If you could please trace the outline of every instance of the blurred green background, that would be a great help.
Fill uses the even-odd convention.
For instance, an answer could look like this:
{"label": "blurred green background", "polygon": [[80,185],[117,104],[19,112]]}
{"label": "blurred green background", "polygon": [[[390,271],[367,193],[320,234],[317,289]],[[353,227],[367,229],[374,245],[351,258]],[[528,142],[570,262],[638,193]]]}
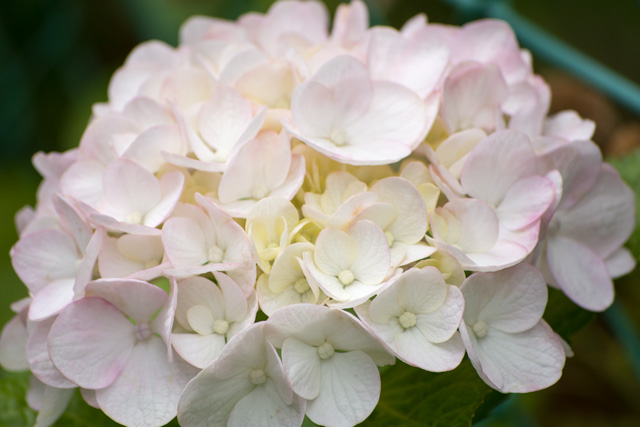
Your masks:
{"label": "blurred green background", "polygon": [[[0,325],[12,317],[8,304],[26,295],[26,290],[12,270],[8,252],[17,239],[13,221],[14,214],[22,206],[33,203],[40,178],[31,165],[30,158],[37,151],[62,151],[76,146],[88,121],[93,102],[105,101],[109,78],[136,44],[149,39],[159,39],[176,45],[179,25],[188,17],[197,14],[234,19],[249,10],[266,12],[271,0],[228,1],[208,0],[1,0],[0,5],[0,253]],[[496,410],[484,425],[640,426],[640,381],[638,375],[640,363],[630,352],[637,343],[640,323],[640,275],[637,271],[617,282],[618,301],[634,330],[620,331],[620,321],[601,315],[574,336],[572,342],[576,356],[568,360],[564,375],[558,384],[547,390],[511,399]],[[370,0],[369,5],[373,24],[387,24],[398,27],[417,13],[426,13],[430,21],[457,24],[483,16],[492,5],[508,3],[520,15],[640,86],[640,3],[636,0],[617,0],[613,2],[577,0],[515,0],[510,2],[433,0]],[[576,109],[583,116],[595,120],[598,127],[595,139],[638,192],[640,185],[640,120],[638,115],[593,86],[582,82],[553,63],[541,61],[548,46],[525,46],[533,49],[535,70],[544,76],[552,87],[553,110]],[[640,241],[637,229],[632,244],[638,257]],[[339,1],[327,0],[326,4],[332,13]],[[454,4],[467,4],[464,9]]]}

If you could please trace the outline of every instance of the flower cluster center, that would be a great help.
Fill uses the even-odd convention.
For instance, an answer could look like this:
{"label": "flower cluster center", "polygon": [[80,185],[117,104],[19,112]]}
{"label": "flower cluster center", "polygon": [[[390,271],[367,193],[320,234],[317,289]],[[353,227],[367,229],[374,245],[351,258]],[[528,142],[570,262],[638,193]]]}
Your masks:
{"label": "flower cluster center", "polygon": [[417,319],[415,314],[411,312],[407,311],[405,311],[399,318],[399,322],[402,327],[406,329],[410,328],[416,325],[416,321]]}
{"label": "flower cluster center", "polygon": [[334,348],[330,343],[326,342],[317,348],[317,351],[320,358],[324,360],[330,358],[335,352]]}

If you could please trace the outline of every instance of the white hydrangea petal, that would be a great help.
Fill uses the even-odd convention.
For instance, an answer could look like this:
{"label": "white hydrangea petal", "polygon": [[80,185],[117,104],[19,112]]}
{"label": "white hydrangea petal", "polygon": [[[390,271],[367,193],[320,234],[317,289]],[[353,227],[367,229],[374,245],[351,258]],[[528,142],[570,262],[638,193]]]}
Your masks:
{"label": "white hydrangea petal", "polygon": [[415,187],[407,181],[399,177],[390,177],[381,180],[372,186],[371,191],[378,193],[383,201],[388,202],[398,207],[402,206],[402,209],[397,208],[397,218],[386,231],[391,232],[396,240],[406,243],[415,243],[421,240],[425,235],[428,225],[428,219],[426,207],[419,193]]}
{"label": "white hydrangea petal", "polygon": [[396,302],[406,310],[416,314],[431,313],[439,309],[445,302],[448,296],[448,288],[441,273],[434,267],[427,267],[420,269],[412,269],[404,273],[400,280],[396,281],[393,285],[401,287]]}
{"label": "white hydrangea petal", "polygon": [[416,327],[431,343],[441,343],[449,340],[457,329],[460,323],[464,309],[465,302],[461,292],[457,287],[451,285],[447,285],[447,298],[439,308],[433,312],[416,314]]}
{"label": "white hydrangea petal", "polygon": [[230,322],[240,322],[246,317],[249,311],[249,308],[247,300],[243,291],[235,281],[225,274],[218,272],[213,272],[214,276],[222,292],[224,300],[224,319]]}
{"label": "white hydrangea petal", "polygon": [[329,358],[321,362],[320,367],[322,375],[322,385],[319,395],[314,400],[308,401],[306,414],[315,424],[328,425],[355,425],[366,419],[376,406],[379,398],[381,386],[379,373],[375,364],[368,355],[360,351],[352,351],[345,353],[336,353]]}
{"label": "white hydrangea petal", "polygon": [[467,324],[472,325],[477,321],[483,321],[489,326],[506,333],[518,333],[529,329],[536,325],[542,317],[547,301],[547,290],[544,279],[534,266],[527,264],[521,264],[501,271],[490,273],[476,273],[467,278],[460,288],[465,300],[465,308],[464,319]]}
{"label": "white hydrangea petal", "polygon": [[304,273],[310,284],[321,289],[329,296],[338,301],[342,301],[349,300],[350,295],[344,288],[344,287],[337,277],[337,275],[330,275],[325,273],[319,269],[313,259],[313,254],[310,252],[303,252],[303,263],[302,268]]}
{"label": "white hydrangea petal", "polygon": [[[366,220],[355,222],[348,230],[350,237],[356,242],[357,250],[355,258],[349,268],[357,280],[367,285],[375,285],[382,282],[389,272],[390,266],[390,253],[387,238],[377,225],[370,221]],[[318,250],[318,246],[316,242],[316,254]]]}
{"label": "white hydrangea petal", "polygon": [[304,419],[305,401],[298,397],[294,397],[293,404],[289,404],[283,400],[279,394],[276,386],[270,377],[264,384],[265,385],[257,387],[247,395],[240,399],[231,412],[229,416],[228,427],[243,427],[247,426],[264,427],[274,427],[278,426],[287,427],[297,427],[301,425]]}
{"label": "white hydrangea petal", "polygon": [[489,358],[484,357],[483,358],[478,349],[478,338],[470,331],[465,322],[461,322],[459,329],[460,336],[465,347],[469,359],[479,375],[487,385],[495,389],[500,390],[502,389],[504,384],[499,367],[496,362]]}
{"label": "white hydrangea petal", "polygon": [[166,221],[162,229],[162,240],[165,250],[167,256],[176,268],[192,266],[199,266],[208,262],[207,249],[203,233],[197,223],[190,218],[180,217],[173,217]]}
{"label": "white hydrangea petal", "polygon": [[203,277],[189,277],[178,282],[178,286],[179,292],[176,310],[176,319],[181,326],[188,330],[191,330],[187,316],[187,311],[192,307],[200,305],[209,310],[212,316],[216,318],[223,318],[225,310],[224,307],[224,301],[222,293],[216,284]]}
{"label": "white hydrangea petal", "polygon": [[398,357],[412,365],[431,372],[442,372],[454,369],[460,364],[465,353],[465,349],[458,334],[453,335],[449,340],[439,343],[434,343],[424,337],[418,328],[409,328],[400,333],[395,336],[395,343]]}
{"label": "white hydrangea petal", "polygon": [[226,343],[225,336],[216,334],[204,335],[189,333],[173,333],[171,336],[171,342],[177,353],[187,362],[200,369],[204,369],[219,356]]}
{"label": "white hydrangea petal", "polygon": [[[187,427],[207,425],[214,426],[226,426],[228,418],[236,403],[244,396],[253,390],[254,386],[248,377],[249,371],[245,377],[238,376],[220,379],[215,376],[211,369],[205,369],[190,382],[180,398],[178,409],[178,418],[180,425]],[[215,363],[211,366],[215,367]]]}
{"label": "white hydrangea petal", "polygon": [[304,277],[299,261],[304,252],[310,252],[314,250],[313,244],[300,242],[289,246],[279,255],[274,262],[268,277],[268,285],[270,290],[275,293],[279,293],[284,291],[298,280]]}
{"label": "white hydrangea petal", "polygon": [[322,384],[321,360],[318,354],[318,348],[307,344],[293,337],[286,338],[282,345],[282,356],[285,373],[295,393],[308,400],[316,398],[320,392]]}
{"label": "white hydrangea petal", "polygon": [[540,321],[537,325],[530,329],[516,334],[509,334],[496,330],[492,330],[484,337],[476,341],[476,349],[481,363],[487,360],[491,360],[499,370],[503,384],[499,387],[499,391],[506,393],[511,392],[521,393],[535,391],[548,387],[553,384],[560,378],[565,361],[565,354],[561,344],[551,329],[544,321]]}
{"label": "white hydrangea petal", "polygon": [[357,244],[351,236],[342,230],[332,229],[323,229],[317,237],[313,258],[318,268],[326,274],[336,276],[342,271],[349,268],[356,258],[358,248]]}

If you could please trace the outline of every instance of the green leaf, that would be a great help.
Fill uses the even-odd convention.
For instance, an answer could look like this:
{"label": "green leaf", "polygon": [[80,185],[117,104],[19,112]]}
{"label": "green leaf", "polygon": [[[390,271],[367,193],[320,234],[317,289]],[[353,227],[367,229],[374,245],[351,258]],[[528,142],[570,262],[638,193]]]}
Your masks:
{"label": "green leaf", "polygon": [[636,150],[635,152],[623,157],[611,158],[607,159],[618,171],[623,179],[630,187],[634,192],[636,196],[636,226],[629,240],[626,245],[631,251],[636,259],[640,261],[640,150]]}
{"label": "green leaf", "polygon": [[555,332],[561,336],[566,341],[570,343],[570,337],[595,319],[595,314],[579,307],[574,303],[559,290],[549,287],[549,299],[543,317]]}
{"label": "green leaf", "polygon": [[[466,357],[459,367],[452,371],[443,373],[431,373],[399,362],[382,374],[382,388],[380,400],[372,415],[361,425],[366,426],[469,426],[476,411],[493,391],[479,377],[469,361]],[[504,399],[493,399],[483,411],[487,414]]]}
{"label": "green leaf", "polygon": [[35,423],[36,415],[35,411],[31,410],[26,403],[26,393],[29,387],[29,372],[7,372],[0,369],[0,426],[12,427],[31,426]]}

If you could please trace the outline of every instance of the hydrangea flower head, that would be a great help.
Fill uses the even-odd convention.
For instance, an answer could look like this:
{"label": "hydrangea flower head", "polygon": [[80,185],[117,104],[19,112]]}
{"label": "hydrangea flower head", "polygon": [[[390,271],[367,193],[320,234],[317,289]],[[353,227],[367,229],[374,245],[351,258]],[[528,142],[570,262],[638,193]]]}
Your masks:
{"label": "hydrangea flower head", "polygon": [[181,426],[300,426],[305,418],[328,427],[361,424],[374,411],[384,388],[379,368],[401,360],[417,371],[441,372],[456,369],[466,355],[486,385],[503,393],[522,393],[549,387],[560,378],[567,353],[560,338],[542,318],[547,302],[547,285],[558,288],[583,309],[602,311],[614,301],[613,279],[632,270],[636,262],[623,245],[634,227],[634,197],[591,140],[595,124],[567,111],[548,117],[550,90],[532,71],[530,54],[520,49],[511,27],[499,20],[484,20],[457,27],[433,24],[420,14],[398,29],[370,26],[364,1],[339,4],[330,29],[328,8],[318,1],[278,1],[265,13],[248,13],[234,21],[194,16],[182,26],[177,48],[155,40],[136,47],[110,80],[107,103],[98,104],[76,150],[34,156],[33,164],[43,177],[35,206],[22,209],[16,216],[19,239],[11,251],[11,261],[29,296],[11,306],[15,314],[0,334],[0,364],[6,370],[29,370],[33,375],[27,401],[39,412],[36,426],[53,425],[78,387],[85,401],[126,426],[161,426],[176,416]]}

